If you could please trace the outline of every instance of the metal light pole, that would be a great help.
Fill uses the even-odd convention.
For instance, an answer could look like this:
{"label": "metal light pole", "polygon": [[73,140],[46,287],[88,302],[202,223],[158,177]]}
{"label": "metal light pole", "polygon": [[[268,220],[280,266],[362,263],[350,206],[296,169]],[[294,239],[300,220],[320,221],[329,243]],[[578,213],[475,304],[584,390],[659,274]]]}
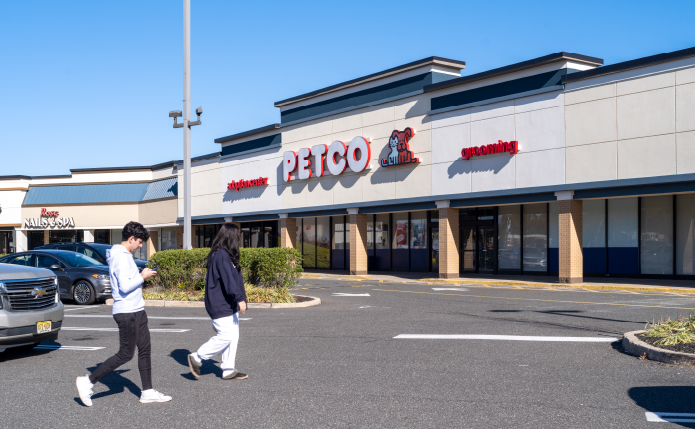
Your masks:
{"label": "metal light pole", "polygon": [[174,118],[174,128],[184,128],[184,198],[184,249],[191,249],[192,240],[191,227],[191,157],[190,140],[191,134],[190,126],[201,125],[200,116],[202,113],[202,106],[196,109],[197,117],[197,121],[190,121],[190,0],[183,0],[183,107],[183,123],[177,124],[177,118],[182,116],[181,111],[170,111],[169,116]]}

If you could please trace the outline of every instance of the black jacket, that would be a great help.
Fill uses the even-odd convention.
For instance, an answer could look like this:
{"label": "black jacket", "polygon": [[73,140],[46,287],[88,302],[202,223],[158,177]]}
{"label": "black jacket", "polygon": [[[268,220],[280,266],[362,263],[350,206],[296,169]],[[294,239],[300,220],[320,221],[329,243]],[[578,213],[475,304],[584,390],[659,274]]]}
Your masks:
{"label": "black jacket", "polygon": [[232,263],[229,255],[224,249],[219,249],[211,256],[212,260],[207,271],[205,297],[205,306],[208,313],[212,319],[216,319],[230,316],[240,311],[239,302],[247,301],[242,275],[239,269],[235,268]]}

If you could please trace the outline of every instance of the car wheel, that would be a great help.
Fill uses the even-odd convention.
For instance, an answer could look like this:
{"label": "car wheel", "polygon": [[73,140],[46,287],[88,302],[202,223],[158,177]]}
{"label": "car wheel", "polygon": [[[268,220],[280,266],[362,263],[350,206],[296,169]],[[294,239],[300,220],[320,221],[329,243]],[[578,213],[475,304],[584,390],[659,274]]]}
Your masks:
{"label": "car wheel", "polygon": [[96,299],[96,295],[94,290],[92,286],[89,282],[82,280],[75,284],[73,288],[72,298],[75,303],[79,305],[90,305],[94,303]]}

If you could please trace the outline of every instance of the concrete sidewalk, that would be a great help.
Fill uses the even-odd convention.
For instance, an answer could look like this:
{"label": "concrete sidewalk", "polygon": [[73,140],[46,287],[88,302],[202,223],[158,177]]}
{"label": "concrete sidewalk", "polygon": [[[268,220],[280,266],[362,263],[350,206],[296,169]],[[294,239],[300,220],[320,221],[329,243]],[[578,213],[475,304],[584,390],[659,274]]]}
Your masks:
{"label": "concrete sidewalk", "polygon": [[364,276],[353,276],[346,274],[331,274],[323,272],[305,272],[302,277],[309,278],[317,278],[359,281],[371,280],[382,282],[400,282],[464,284],[500,285],[573,288],[615,290],[651,291],[695,294],[695,281],[690,280],[652,279],[635,279],[585,278],[583,283],[571,284],[560,284],[556,276],[528,276],[482,275],[472,274],[453,279],[441,279],[432,277],[433,273],[392,273],[384,274],[370,273]]}

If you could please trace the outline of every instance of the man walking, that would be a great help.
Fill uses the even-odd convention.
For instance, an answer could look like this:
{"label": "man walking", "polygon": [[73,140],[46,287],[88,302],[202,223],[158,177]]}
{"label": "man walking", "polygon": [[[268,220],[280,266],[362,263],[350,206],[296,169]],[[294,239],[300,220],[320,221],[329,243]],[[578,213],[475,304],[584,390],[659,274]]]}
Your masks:
{"label": "man walking", "polygon": [[141,403],[168,402],[173,398],[164,395],[152,388],[151,365],[151,349],[147,315],[144,309],[145,304],[142,295],[143,282],[157,273],[147,267],[140,274],[133,258],[133,253],[149,239],[149,234],[142,224],[130,221],[122,230],[122,241],[120,245],[114,245],[107,253],[112,292],[114,302],[112,312],[119,329],[120,348],[118,352],[103,363],[91,374],[76,379],[76,384],[80,399],[86,407],[92,406],[93,385],[114,370],[133,358],[136,346],[138,350],[138,366],[142,384]]}

